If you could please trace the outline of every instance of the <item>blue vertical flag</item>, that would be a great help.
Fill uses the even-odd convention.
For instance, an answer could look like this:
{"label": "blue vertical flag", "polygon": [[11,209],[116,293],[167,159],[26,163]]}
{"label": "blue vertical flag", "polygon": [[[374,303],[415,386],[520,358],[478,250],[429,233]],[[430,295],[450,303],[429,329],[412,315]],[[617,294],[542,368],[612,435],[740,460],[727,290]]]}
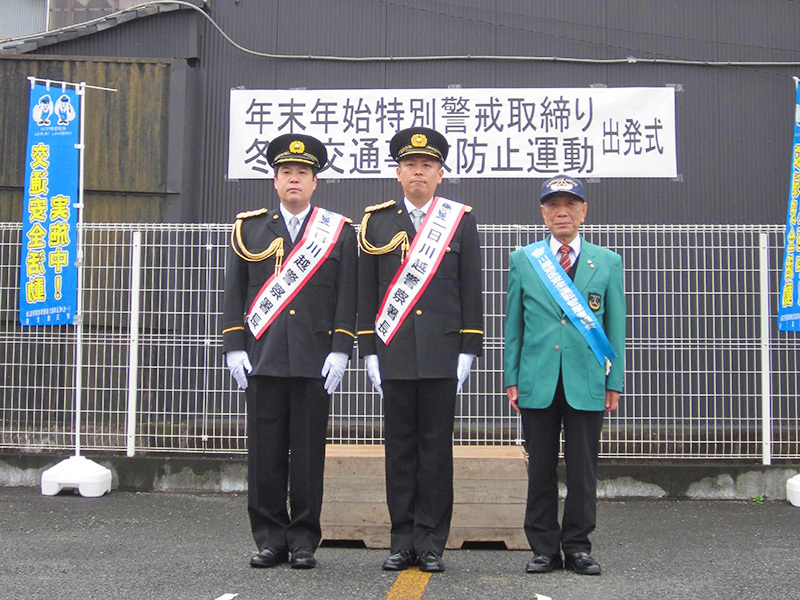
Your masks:
{"label": "blue vertical flag", "polygon": [[79,177],[80,99],[74,88],[36,83],[31,87],[27,142],[21,250],[20,287],[20,323],[25,326],[72,324],[77,308],[77,294],[78,272],[76,262],[78,209],[74,207],[78,200]]}
{"label": "blue vertical flag", "polygon": [[781,282],[778,317],[778,328],[782,331],[800,331],[800,252],[798,252],[798,243],[800,236],[800,212],[797,201],[800,197],[800,86],[795,78],[796,92],[796,98],[792,154],[791,183],[786,221],[784,258],[781,264]]}

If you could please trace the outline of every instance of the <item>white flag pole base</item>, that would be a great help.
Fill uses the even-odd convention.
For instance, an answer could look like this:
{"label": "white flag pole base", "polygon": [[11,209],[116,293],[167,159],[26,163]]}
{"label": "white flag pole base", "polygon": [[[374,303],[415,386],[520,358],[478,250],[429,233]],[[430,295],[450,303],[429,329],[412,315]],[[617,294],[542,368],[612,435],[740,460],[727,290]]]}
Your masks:
{"label": "white flag pole base", "polygon": [[791,478],[787,481],[786,488],[787,499],[793,506],[800,507],[800,474]]}
{"label": "white flag pole base", "polygon": [[42,472],[41,487],[42,495],[53,496],[66,489],[77,489],[82,497],[99,497],[106,493],[111,491],[111,484],[112,476],[110,470],[82,456],[73,456]]}

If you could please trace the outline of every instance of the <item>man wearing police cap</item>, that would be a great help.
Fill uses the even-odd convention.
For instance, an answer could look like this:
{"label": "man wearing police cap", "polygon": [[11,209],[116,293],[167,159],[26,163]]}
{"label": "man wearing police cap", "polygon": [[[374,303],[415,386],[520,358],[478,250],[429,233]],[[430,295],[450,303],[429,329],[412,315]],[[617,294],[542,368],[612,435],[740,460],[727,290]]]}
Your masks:
{"label": "man wearing police cap", "polygon": [[482,280],[479,240],[475,219],[469,206],[435,195],[449,147],[445,137],[433,129],[418,127],[399,131],[390,142],[391,154],[398,164],[397,177],[405,194],[401,202],[390,201],[366,208],[360,231],[358,326],[360,355],[365,358],[369,379],[384,398],[387,500],[391,521],[391,554],[382,566],[386,570],[402,570],[416,564],[426,572],[444,571],[442,555],[448,537],[453,505],[453,475],[452,442],[456,396],[466,379],[475,356],[482,354],[483,329]]}
{"label": "man wearing police cap", "polygon": [[[320,141],[308,135],[288,134],[277,137],[268,146],[267,158],[274,171],[274,186],[280,201],[278,209],[263,209],[237,214],[227,258],[223,314],[223,348],[227,364],[239,387],[246,390],[248,447],[248,510],[253,536],[259,552],[250,559],[252,567],[273,567],[288,560],[294,569],[316,567],[315,551],[321,539],[320,517],[323,489],[323,471],[330,396],[339,385],[352,350],[355,334],[357,249],[354,230],[349,219],[310,203],[317,184],[317,173],[327,162],[327,151]],[[290,507],[287,512],[287,485]]]}
{"label": "man wearing police cap", "polygon": [[[507,397],[514,409],[521,413],[524,435],[530,459],[525,531],[535,557],[525,567],[529,573],[546,573],[563,566],[585,575],[600,575],[601,565],[592,557],[589,536],[596,524],[596,470],[604,411],[615,411],[623,385],[626,317],[622,259],[618,254],[585,241],[578,233],[588,211],[582,181],[562,174],[545,181],[540,194],[540,210],[551,236],[511,253],[506,312],[504,368]],[[567,494],[561,525],[558,521],[558,480],[556,471],[562,425],[567,478]]]}

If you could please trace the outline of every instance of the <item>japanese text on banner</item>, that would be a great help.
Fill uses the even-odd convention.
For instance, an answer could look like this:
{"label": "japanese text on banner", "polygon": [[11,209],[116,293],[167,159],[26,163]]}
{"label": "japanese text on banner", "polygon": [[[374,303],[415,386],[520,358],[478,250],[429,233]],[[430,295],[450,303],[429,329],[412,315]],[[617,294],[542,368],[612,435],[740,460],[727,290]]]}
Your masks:
{"label": "japanese text on banner", "polygon": [[24,326],[72,324],[77,302],[77,267],[75,263],[77,243],[77,211],[74,207],[78,193],[79,150],[75,147],[79,142],[79,96],[75,90],[37,83],[31,88],[27,142],[19,291],[20,323]]}
{"label": "japanese text on banner", "polygon": [[673,178],[677,176],[674,88],[507,88],[302,90],[230,90],[229,179],[271,178],[273,174],[266,160],[266,149],[271,139],[282,133],[312,134],[326,144],[330,159],[329,167],[319,175],[324,178],[395,178],[394,164],[389,152],[389,139],[400,129],[423,125],[443,132],[451,146],[444,176],[463,178],[544,178],[561,172],[586,177],[622,177]]}
{"label": "japanese text on banner", "polygon": [[798,252],[798,236],[800,236],[800,208],[797,203],[800,196],[800,88],[796,84],[796,97],[794,131],[791,167],[791,180],[786,221],[784,258],[781,267],[781,284],[778,317],[778,326],[780,331],[800,331],[800,252]]}

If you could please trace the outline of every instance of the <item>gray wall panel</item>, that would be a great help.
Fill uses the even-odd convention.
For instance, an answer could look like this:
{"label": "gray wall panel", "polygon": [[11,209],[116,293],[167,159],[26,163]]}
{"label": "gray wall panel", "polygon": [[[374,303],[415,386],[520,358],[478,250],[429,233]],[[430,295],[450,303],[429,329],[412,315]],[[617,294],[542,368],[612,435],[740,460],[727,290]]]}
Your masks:
{"label": "gray wall panel", "polygon": [[[277,61],[245,54],[231,46],[211,25],[205,23],[203,38],[203,54],[200,63],[204,76],[204,115],[202,137],[199,150],[202,168],[196,175],[202,182],[199,200],[198,221],[227,222],[238,212],[264,205],[263,198],[268,190],[261,181],[227,181],[228,112],[230,89],[237,87],[267,89],[274,87]],[[275,53],[277,49],[278,1],[265,0],[257,2],[242,2],[210,13],[224,32],[236,42],[253,51]]]}
{"label": "gray wall panel", "polygon": [[582,0],[567,0],[556,2],[531,2],[527,0],[497,0],[498,54],[514,56],[565,56],[591,58],[608,58],[606,5],[605,1],[589,2]]}
{"label": "gray wall panel", "polygon": [[608,43],[612,56],[620,58],[630,56],[641,58],[669,58],[699,60],[717,60],[716,34],[717,30],[717,0],[680,0],[645,4],[636,0],[608,0]]}
{"label": "gray wall panel", "polygon": [[196,58],[199,54],[199,27],[202,16],[190,11],[176,11],[130,21],[109,29],[48,46],[42,47],[36,54],[74,56],[157,58]]}
{"label": "gray wall panel", "polygon": [[477,55],[494,54],[496,50],[496,28],[494,20],[494,11],[486,8],[486,3],[479,0],[465,0],[461,3],[433,2],[422,0],[406,0],[387,4],[387,42],[386,53],[390,56],[461,55],[473,54]]}
{"label": "gray wall panel", "polygon": [[[237,43],[253,51],[274,53],[278,51],[279,19],[279,6],[286,3],[279,0],[266,0],[246,1],[235,3],[229,2],[211,4],[221,4],[206,11],[226,34]],[[206,32],[206,50],[214,50],[214,54],[207,55],[210,64],[224,65],[231,70],[246,72],[246,65],[240,65],[237,61],[248,56],[236,50],[221,38],[220,34],[207,24],[205,28]],[[235,56],[237,63],[234,67],[232,60]]]}
{"label": "gray wall panel", "polygon": [[[747,73],[737,70],[729,70],[720,74],[720,84],[717,98],[720,133],[720,167],[716,177],[720,187],[708,195],[702,204],[706,222],[721,212],[733,211],[724,221],[739,223],[785,222],[787,200],[791,168],[792,122],[794,115],[795,88],[787,73],[780,77],[765,72]],[[776,203],[769,202],[771,198],[781,199]]]}
{"label": "gray wall panel", "polygon": [[558,88],[586,87],[596,84],[605,84],[607,79],[607,65],[567,65],[548,62],[540,63],[494,63],[497,71],[497,87],[525,87]]}
{"label": "gray wall panel", "polygon": [[437,61],[417,63],[391,63],[386,66],[386,88],[445,88],[455,84],[464,87],[491,87],[495,86],[496,63],[491,61],[471,60],[459,61]]}
{"label": "gray wall panel", "polygon": [[383,55],[386,50],[386,16],[385,3],[366,0],[338,0],[334,3],[321,3],[317,0],[297,0],[290,2],[281,2],[277,14],[278,25],[276,33],[276,40],[281,53],[305,55],[370,56]]}
{"label": "gray wall panel", "polygon": [[37,33],[45,30],[47,21],[47,0],[9,0],[4,0],[0,5],[0,39],[4,39]]}
{"label": "gray wall panel", "polygon": [[682,181],[639,179],[602,180],[606,210],[601,219],[596,213],[593,222],[650,223],[683,223],[718,222],[722,215],[704,215],[701,198],[709,197],[707,190],[718,188],[719,166],[719,130],[716,101],[718,85],[718,71],[702,67],[685,67],[650,65],[621,65],[608,68],[608,87],[619,87],[627,85],[662,86],[667,83],[678,84],[683,91],[676,91],[678,175]]}
{"label": "gray wall panel", "polygon": [[315,61],[293,61],[277,61],[274,79],[268,87],[278,89],[300,88],[305,89],[339,89],[344,88],[351,89],[384,87],[387,66],[382,63],[358,63],[346,64]]}
{"label": "gray wall panel", "polygon": [[721,46],[720,60],[797,60],[798,52],[796,19],[798,8],[797,3],[784,0],[763,0],[756,2],[749,0],[727,0],[718,2],[718,40]]}

